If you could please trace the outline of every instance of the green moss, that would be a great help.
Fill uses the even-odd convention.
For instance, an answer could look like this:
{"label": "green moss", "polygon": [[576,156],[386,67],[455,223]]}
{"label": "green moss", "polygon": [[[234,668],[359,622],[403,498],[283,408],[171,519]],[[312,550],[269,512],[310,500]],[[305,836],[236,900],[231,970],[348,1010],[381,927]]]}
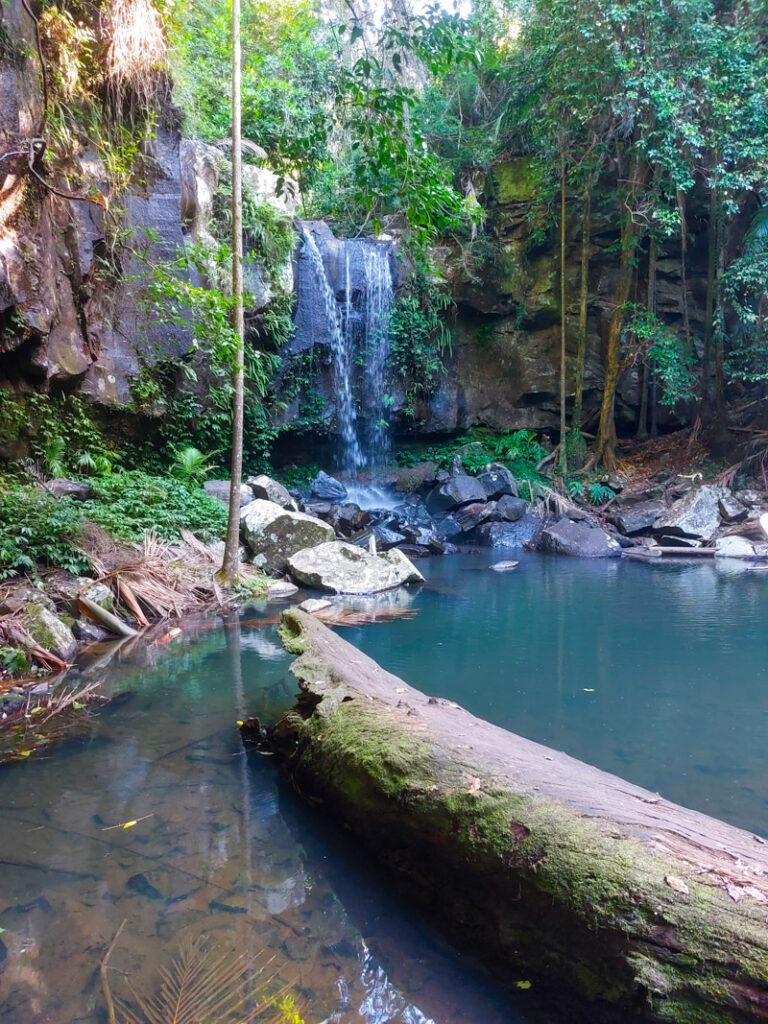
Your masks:
{"label": "green moss", "polygon": [[540,187],[540,173],[533,157],[529,156],[496,164],[493,172],[496,186],[496,196],[499,203],[528,202],[534,199]]}

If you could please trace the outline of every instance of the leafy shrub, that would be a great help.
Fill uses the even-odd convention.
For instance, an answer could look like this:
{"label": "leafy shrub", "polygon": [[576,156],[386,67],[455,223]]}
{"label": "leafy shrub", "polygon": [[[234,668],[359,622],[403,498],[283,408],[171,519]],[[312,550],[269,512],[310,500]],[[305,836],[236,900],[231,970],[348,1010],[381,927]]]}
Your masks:
{"label": "leafy shrub", "polygon": [[141,471],[130,471],[93,481],[94,499],[82,504],[83,517],[95,522],[119,539],[134,541],[141,540],[145,530],[154,529],[159,537],[167,541],[180,540],[180,529],[187,529],[206,540],[223,537],[226,529],[227,510],[224,505],[201,490],[188,491],[183,482],[173,479],[151,476]]}
{"label": "leafy shrub", "polygon": [[496,434],[486,429],[478,429],[456,439],[437,445],[397,452],[397,460],[401,465],[410,466],[425,459],[435,461],[444,467],[448,467],[456,455],[461,455],[463,465],[470,472],[476,472],[490,462],[498,461],[504,463],[517,479],[539,481],[544,479],[536,472],[536,466],[547,453],[533,431],[521,430]]}
{"label": "leafy shrub", "polygon": [[0,495],[0,578],[12,577],[27,571],[34,572],[38,563],[64,568],[75,574],[81,574],[89,569],[89,561],[74,547],[80,520],[81,505],[69,498],[58,500],[43,492],[30,489],[19,488]]}

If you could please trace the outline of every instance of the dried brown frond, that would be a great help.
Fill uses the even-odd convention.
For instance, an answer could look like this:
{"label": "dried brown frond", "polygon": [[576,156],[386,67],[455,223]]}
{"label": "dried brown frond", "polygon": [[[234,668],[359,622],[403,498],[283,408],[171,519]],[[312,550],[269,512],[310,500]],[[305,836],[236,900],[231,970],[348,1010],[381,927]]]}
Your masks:
{"label": "dried brown frond", "polygon": [[106,35],[109,43],[107,55],[107,75],[115,106],[119,111],[126,106],[126,100],[134,101],[141,111],[149,111],[157,94],[166,81],[165,71],[167,55],[167,45],[161,15],[151,0],[111,0],[106,12]]}
{"label": "dried brown frond", "polygon": [[121,1024],[168,1024],[171,1020],[178,1024],[219,1024],[224,1020],[246,1024],[259,1020],[265,1024],[285,1019],[279,1008],[279,1001],[286,991],[277,981],[273,966],[274,956],[251,957],[243,953],[223,953],[202,938],[185,945],[174,961],[160,971],[160,982],[155,992],[148,995],[137,992],[130,984],[134,1005],[115,999],[119,1011],[117,1017]]}

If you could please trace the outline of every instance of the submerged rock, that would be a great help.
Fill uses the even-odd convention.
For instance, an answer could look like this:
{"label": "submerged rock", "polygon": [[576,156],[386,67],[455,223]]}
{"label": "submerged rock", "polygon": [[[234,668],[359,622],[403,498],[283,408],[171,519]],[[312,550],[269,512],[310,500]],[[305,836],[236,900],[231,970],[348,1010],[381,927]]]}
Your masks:
{"label": "submerged rock", "polygon": [[306,586],[335,593],[366,594],[392,589],[408,582],[422,581],[423,577],[405,555],[396,549],[375,556],[359,546],[343,542],[331,541],[298,551],[288,559],[288,567],[291,574],[298,582]]}
{"label": "submerged rock", "polygon": [[539,548],[544,551],[573,557],[594,558],[620,557],[622,549],[619,543],[602,528],[583,522],[574,522],[565,517],[543,529]]}
{"label": "submerged rock", "polygon": [[500,573],[512,571],[519,566],[519,561],[500,561],[489,566],[490,570]]}
{"label": "submerged rock", "polygon": [[324,471],[320,471],[311,486],[311,492],[312,496],[322,500],[335,503],[345,501],[348,495],[346,487],[338,480],[325,473]]}
{"label": "submerged rock", "polygon": [[284,508],[297,511],[297,505],[284,485],[264,474],[253,477],[249,477],[245,483],[251,490],[256,498],[270,501]]}
{"label": "submerged rock", "polygon": [[728,488],[711,485],[704,485],[690,490],[673,504],[655,523],[654,529],[656,533],[671,536],[689,537],[710,540],[721,523],[720,501],[730,497],[731,493]]}
{"label": "submerged rock", "polygon": [[285,509],[273,502],[257,499],[242,508],[240,520],[241,534],[251,553],[250,562],[268,572],[280,572],[286,568],[290,556],[296,552],[334,539],[334,531],[328,524],[305,514]]}
{"label": "submerged rock", "polygon": [[[208,495],[219,500],[228,507],[230,496],[231,483],[227,480],[210,480],[203,483],[203,488]],[[241,508],[253,501],[253,492],[250,487],[245,484],[241,484],[240,489],[240,504]]]}

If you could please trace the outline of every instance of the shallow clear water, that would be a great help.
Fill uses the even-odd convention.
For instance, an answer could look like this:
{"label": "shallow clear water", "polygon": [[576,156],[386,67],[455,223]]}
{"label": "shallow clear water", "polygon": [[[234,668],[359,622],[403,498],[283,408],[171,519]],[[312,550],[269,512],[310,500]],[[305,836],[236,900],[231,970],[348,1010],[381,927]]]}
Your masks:
{"label": "shallow clear water", "polygon": [[[367,873],[365,860],[278,788],[269,758],[242,756],[234,723],[245,711],[272,718],[291,703],[294,685],[273,626],[200,624],[169,644],[141,648],[107,671],[106,686],[125,697],[95,715],[89,736],[61,743],[43,756],[0,772],[0,1022],[55,1024],[105,1020],[97,966],[123,919],[127,922],[111,961],[112,986],[125,995],[127,981],[145,992],[186,939],[205,934],[219,949],[269,950],[280,978],[296,992],[309,1024],[332,1018],[342,1024],[522,1024],[530,1020],[527,994],[511,1007],[393,900],[387,883]],[[512,574],[491,573],[484,557],[451,557],[420,563],[430,579],[422,589],[393,602],[416,610],[415,617],[344,629],[342,634],[394,672],[428,692],[451,697],[478,714],[617,773],[682,802],[768,835],[766,726],[768,719],[765,613],[768,608],[768,580],[760,574],[735,574],[705,563],[644,565],[525,556]]]}

